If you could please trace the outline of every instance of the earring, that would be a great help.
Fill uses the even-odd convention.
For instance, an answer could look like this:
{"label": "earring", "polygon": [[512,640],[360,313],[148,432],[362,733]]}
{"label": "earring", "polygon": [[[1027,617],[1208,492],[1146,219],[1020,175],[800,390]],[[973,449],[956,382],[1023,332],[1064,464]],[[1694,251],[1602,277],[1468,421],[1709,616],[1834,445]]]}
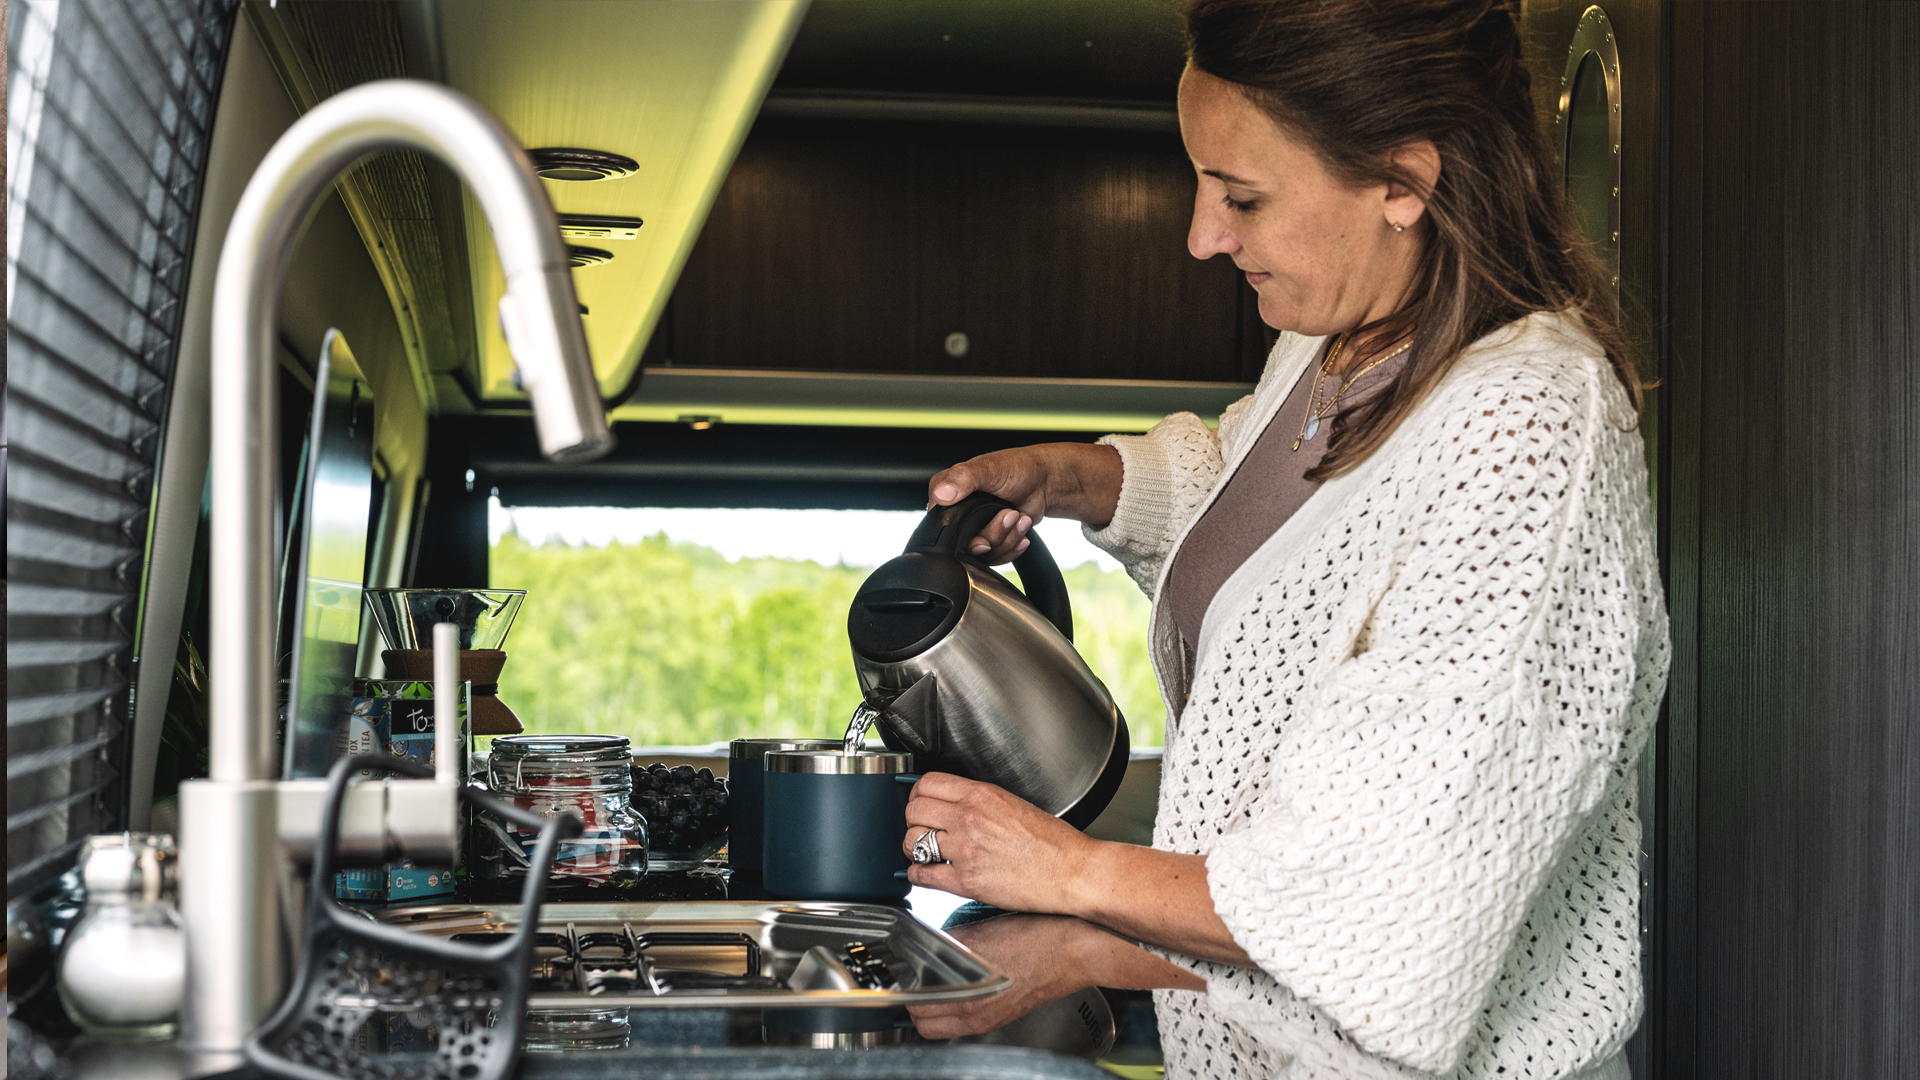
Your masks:
{"label": "earring", "polygon": [[1403,233],[1406,227],[1402,224],[1389,222],[1390,227],[1397,233]]}

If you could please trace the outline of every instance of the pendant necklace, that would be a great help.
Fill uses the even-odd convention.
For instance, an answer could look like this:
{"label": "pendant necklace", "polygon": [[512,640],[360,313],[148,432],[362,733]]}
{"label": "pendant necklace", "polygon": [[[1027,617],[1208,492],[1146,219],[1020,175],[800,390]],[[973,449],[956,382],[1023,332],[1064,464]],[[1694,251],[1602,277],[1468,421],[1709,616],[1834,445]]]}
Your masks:
{"label": "pendant necklace", "polygon": [[1351,339],[1350,333],[1337,340],[1326,361],[1317,367],[1308,405],[1299,434],[1291,447],[1296,452],[1303,443],[1317,436],[1323,419],[1334,412],[1341,397],[1369,372],[1386,361],[1408,350],[1411,345],[1411,339],[1371,361],[1358,370],[1323,403],[1319,400],[1322,383]]}

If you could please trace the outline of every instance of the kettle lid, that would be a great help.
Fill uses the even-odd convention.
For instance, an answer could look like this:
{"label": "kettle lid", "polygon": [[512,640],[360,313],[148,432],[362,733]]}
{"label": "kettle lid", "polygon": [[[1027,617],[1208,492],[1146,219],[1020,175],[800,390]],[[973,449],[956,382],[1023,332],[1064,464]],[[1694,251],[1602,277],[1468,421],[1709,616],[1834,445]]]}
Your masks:
{"label": "kettle lid", "polygon": [[857,591],[848,614],[848,632],[853,651],[860,656],[878,663],[896,663],[923,653],[950,633],[965,611],[971,591],[969,575],[958,557],[936,553],[911,552],[892,559],[874,571]]}

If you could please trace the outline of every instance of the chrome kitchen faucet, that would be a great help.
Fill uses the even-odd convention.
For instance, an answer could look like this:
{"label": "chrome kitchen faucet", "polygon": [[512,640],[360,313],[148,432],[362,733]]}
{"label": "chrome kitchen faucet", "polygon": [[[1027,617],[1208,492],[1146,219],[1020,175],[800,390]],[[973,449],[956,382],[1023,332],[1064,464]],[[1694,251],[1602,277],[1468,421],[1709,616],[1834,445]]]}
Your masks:
{"label": "chrome kitchen faucet", "polygon": [[[322,101],[292,126],[268,153],[239,201],[224,240],[214,295],[211,353],[212,487],[210,673],[211,777],[181,784],[180,895],[188,942],[188,982],[182,1030],[189,1051],[214,1055],[237,1054],[246,1036],[275,1003],[285,985],[277,887],[280,859],[312,850],[325,780],[276,780],[275,550],[274,517],[278,435],[274,349],[280,297],[297,236],[310,211],[341,173],[371,151],[399,148],[424,149],[449,165],[472,189],[492,229],[507,284],[498,315],[523,388],[531,397],[543,453],[554,461],[589,461],[612,447],[580,319],[567,256],[545,188],[508,129],[468,98],[434,83],[392,80],[365,84]],[[342,848],[382,854],[391,841],[415,857],[448,859],[457,838],[455,753],[440,753],[436,779],[359,785],[343,816]]]}

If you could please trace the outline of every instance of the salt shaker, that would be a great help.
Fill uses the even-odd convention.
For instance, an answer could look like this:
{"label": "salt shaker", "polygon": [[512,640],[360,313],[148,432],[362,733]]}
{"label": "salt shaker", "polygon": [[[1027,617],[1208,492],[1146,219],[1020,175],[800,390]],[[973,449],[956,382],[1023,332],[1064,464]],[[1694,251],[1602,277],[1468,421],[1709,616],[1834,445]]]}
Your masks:
{"label": "salt shaker", "polygon": [[66,938],[59,966],[58,991],[68,1015],[90,1035],[123,1038],[164,1038],[174,1034],[183,994],[186,946],[173,896],[176,852],[173,837],[157,834],[125,833],[90,836],[81,847],[80,868],[87,895],[85,912]]}

